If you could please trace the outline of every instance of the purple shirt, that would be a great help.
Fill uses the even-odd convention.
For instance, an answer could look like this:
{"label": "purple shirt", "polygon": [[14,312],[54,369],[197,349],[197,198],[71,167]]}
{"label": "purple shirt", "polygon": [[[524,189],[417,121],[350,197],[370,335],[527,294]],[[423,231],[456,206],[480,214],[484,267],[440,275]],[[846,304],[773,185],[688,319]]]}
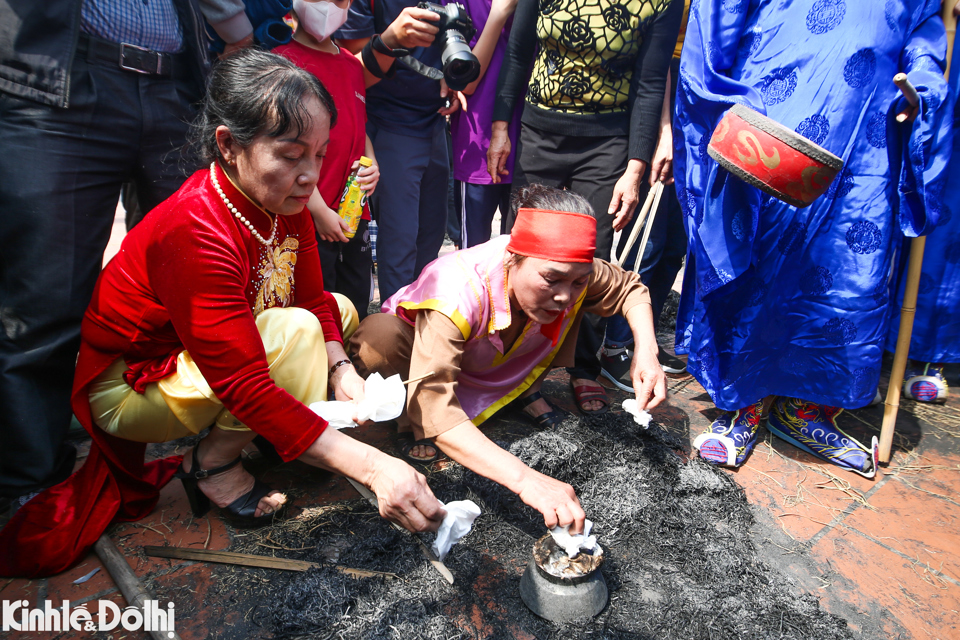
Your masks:
{"label": "purple shirt", "polygon": [[[492,180],[487,171],[486,155],[489,144],[497,81],[507,46],[512,17],[508,20],[498,40],[487,70],[473,94],[467,97],[468,111],[458,110],[451,118],[454,178],[459,181],[475,184],[492,184]],[[477,33],[470,45],[475,46],[490,14],[491,0],[462,0],[477,29]],[[508,133],[511,144],[511,152],[505,167],[509,174],[501,177],[503,183],[512,183],[512,174],[516,155],[522,105],[521,100],[508,128]]]}

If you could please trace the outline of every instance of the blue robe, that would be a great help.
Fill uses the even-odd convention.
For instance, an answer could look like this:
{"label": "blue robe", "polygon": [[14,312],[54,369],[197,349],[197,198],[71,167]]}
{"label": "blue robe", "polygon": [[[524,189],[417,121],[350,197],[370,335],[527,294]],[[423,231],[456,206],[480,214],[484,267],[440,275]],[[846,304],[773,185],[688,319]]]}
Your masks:
{"label": "blue robe", "polygon": [[[736,410],[772,394],[848,408],[864,406],[874,397],[887,327],[888,292],[892,263],[903,238],[929,232],[936,224],[952,133],[950,123],[952,103],[943,74],[945,35],[936,0],[693,0],[682,57],[675,123],[677,187],[690,242],[677,327],[677,352],[689,353],[689,368],[721,409]],[[824,196],[800,210],[762,193],[724,171],[706,154],[710,136],[723,113],[736,102],[744,104],[797,131],[842,158],[846,165]],[[911,124],[897,124],[892,118],[906,105],[891,77],[904,70],[922,95],[922,114]]]}
{"label": "blue robe", "polygon": [[[952,157],[949,163],[938,227],[927,237],[909,356],[922,362],[947,363],[960,363],[960,132],[960,111],[956,103],[954,115],[954,132]],[[905,250],[896,287],[898,291],[897,303],[891,311],[892,315],[886,346],[888,351],[895,352],[906,269],[909,251]],[[955,97],[960,91],[960,57],[955,44],[950,73],[950,88]]]}

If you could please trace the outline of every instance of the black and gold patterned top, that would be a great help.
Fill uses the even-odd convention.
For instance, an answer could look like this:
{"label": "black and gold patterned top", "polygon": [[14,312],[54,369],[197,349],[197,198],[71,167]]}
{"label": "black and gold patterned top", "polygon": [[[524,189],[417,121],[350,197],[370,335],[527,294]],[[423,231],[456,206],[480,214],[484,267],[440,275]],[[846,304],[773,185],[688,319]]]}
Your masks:
{"label": "black and gold patterned top", "polygon": [[[520,0],[515,15],[509,46],[499,80],[493,120],[509,120],[516,102],[527,88],[523,122],[542,130],[569,135],[598,136],[630,135],[630,157],[649,161],[655,144],[667,70],[677,38],[684,0]],[[527,85],[527,71],[535,55],[535,61]]]}

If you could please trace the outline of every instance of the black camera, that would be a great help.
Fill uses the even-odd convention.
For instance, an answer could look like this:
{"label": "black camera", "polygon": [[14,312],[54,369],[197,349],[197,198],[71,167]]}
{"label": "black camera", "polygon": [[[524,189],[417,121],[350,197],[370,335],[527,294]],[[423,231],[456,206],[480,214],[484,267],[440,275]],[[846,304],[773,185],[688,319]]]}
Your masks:
{"label": "black camera", "polygon": [[443,75],[448,87],[454,90],[461,91],[480,76],[480,63],[469,47],[469,42],[476,32],[473,22],[462,4],[452,3],[444,6],[429,2],[419,2],[417,6],[435,13],[441,18],[435,23],[440,31],[434,44],[442,42],[442,51],[441,58]]}

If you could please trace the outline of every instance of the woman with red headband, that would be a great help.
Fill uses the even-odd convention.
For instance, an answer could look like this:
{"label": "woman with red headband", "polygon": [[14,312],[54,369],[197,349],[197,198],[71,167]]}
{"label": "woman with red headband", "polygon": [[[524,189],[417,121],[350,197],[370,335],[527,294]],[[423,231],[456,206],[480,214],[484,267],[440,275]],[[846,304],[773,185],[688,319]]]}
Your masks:
{"label": "woman with red headband", "polygon": [[547,527],[572,525],[572,532],[582,531],[584,513],[572,487],[537,472],[487,438],[478,427],[500,409],[517,398],[526,413],[543,426],[552,427],[563,419],[538,392],[550,368],[572,362],[579,322],[584,312],[607,316],[622,312],[631,326],[637,346],[631,371],[639,408],[653,408],[665,398],[665,378],[656,358],[657,350],[649,294],[637,276],[594,258],[596,227],[591,206],[578,194],[533,184],[521,190],[514,203],[518,210],[512,234],[438,259],[426,267],[416,282],[399,290],[383,304],[383,313],[367,317],[350,341],[358,371],[365,376],[373,372],[415,378],[433,371],[433,375],[411,385],[401,430],[412,429],[415,438],[407,456],[426,462],[436,457],[438,448],[462,465],[514,491],[526,503],[542,513]]}

